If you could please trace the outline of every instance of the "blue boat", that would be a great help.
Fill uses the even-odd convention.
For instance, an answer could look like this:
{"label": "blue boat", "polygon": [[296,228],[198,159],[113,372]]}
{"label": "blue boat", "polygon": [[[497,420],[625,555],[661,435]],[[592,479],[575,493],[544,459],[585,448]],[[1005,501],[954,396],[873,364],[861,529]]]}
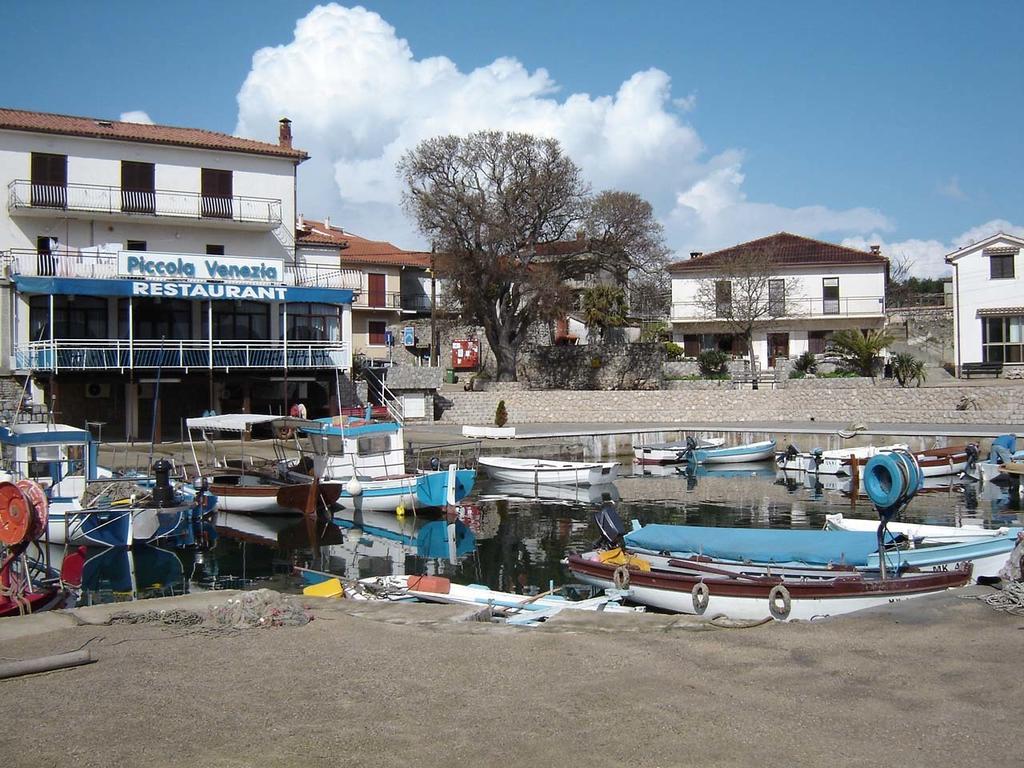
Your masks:
{"label": "blue boat", "polygon": [[688,451],[687,458],[690,463],[699,464],[725,464],[757,462],[772,458],[775,454],[776,442],[772,440],[764,441],[735,446],[711,448],[696,448]]}

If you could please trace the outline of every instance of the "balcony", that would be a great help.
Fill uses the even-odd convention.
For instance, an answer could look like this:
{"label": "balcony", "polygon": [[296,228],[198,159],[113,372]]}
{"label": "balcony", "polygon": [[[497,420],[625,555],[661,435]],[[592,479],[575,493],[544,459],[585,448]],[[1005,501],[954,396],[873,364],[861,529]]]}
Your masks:
{"label": "balcony", "polygon": [[120,187],[78,184],[57,185],[35,184],[28,180],[15,180],[9,184],[8,210],[11,215],[56,216],[89,219],[120,220],[142,218],[176,224],[195,223],[203,226],[273,230],[282,224],[281,201],[276,199],[236,196],[228,197],[214,197],[193,192],[157,190],[149,191],[124,190]]}
{"label": "balcony", "polygon": [[352,309],[393,310],[403,310],[402,292],[384,291],[368,291],[353,298]]}
{"label": "balcony", "polygon": [[[786,304],[786,312],[776,319],[795,320],[838,318],[884,318],[885,307],[884,296],[860,296],[835,299],[814,298],[810,299],[787,299]],[[671,320],[676,323],[709,323],[724,322],[729,314],[727,306],[709,307],[699,301],[673,302]]]}
{"label": "balcony", "polygon": [[166,342],[145,340],[128,341],[117,339],[97,340],[60,339],[16,346],[14,354],[15,370],[36,372],[85,371],[183,369],[186,373],[191,369],[315,369],[347,367],[347,346],[344,342],[308,341],[221,341],[195,340]]}
{"label": "balcony", "polygon": [[[62,247],[48,254],[41,254],[32,249],[12,249],[0,252],[0,276],[10,276],[14,275],[95,279],[118,279],[118,257],[116,253],[104,252],[96,248],[75,249]],[[284,264],[282,284],[289,286],[311,286],[359,291],[363,275],[359,270],[330,268],[320,265],[302,265]],[[189,282],[189,278],[176,278],[177,281]]]}

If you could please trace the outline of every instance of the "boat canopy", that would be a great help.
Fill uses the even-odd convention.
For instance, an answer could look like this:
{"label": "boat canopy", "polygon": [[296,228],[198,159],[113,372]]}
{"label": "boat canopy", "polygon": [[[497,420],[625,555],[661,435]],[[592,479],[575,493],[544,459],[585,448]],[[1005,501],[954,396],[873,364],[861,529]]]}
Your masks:
{"label": "boat canopy", "polygon": [[254,425],[265,424],[273,422],[277,427],[298,428],[316,427],[315,422],[286,416],[267,414],[258,414],[240,413],[188,418],[186,424],[188,429],[203,429],[224,431],[243,432],[249,429]]}
{"label": "boat canopy", "polygon": [[656,524],[651,524],[630,532],[624,537],[628,548],[676,554],[702,555],[724,560],[785,563],[792,562],[820,565],[841,563],[854,566],[867,564],[870,555],[877,552],[877,538],[875,532],[855,532],[810,530],[754,529]]}
{"label": "boat canopy", "polygon": [[26,423],[0,427],[0,442],[12,445],[34,445],[60,443],[85,443],[91,441],[90,432],[64,424]]}

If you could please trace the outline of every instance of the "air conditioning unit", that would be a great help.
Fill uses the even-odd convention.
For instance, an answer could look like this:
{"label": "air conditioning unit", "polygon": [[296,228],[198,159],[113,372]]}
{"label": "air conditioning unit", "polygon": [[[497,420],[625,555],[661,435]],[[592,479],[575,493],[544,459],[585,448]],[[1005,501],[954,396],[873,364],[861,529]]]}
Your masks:
{"label": "air conditioning unit", "polygon": [[90,382],[86,384],[86,391],[85,393],[87,398],[109,398],[111,393],[111,384],[106,382]]}

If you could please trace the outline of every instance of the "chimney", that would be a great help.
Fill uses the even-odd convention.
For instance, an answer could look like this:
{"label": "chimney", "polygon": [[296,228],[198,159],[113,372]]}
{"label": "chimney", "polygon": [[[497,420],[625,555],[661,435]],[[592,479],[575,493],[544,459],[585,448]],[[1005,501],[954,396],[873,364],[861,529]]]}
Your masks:
{"label": "chimney", "polygon": [[279,145],[284,148],[291,149],[292,147],[292,142],[291,121],[287,118],[282,118],[279,122]]}
{"label": "chimney", "polygon": [[880,255],[880,245],[876,244],[869,245],[870,251],[873,255]]}
{"label": "chimney", "polygon": [[299,213],[297,217],[297,229],[304,230],[305,226],[304,217],[302,213]]}
{"label": "chimney", "polygon": [[330,231],[331,227],[330,219],[329,216],[325,216],[323,222],[323,223],[325,230]]}
{"label": "chimney", "polygon": [[701,253],[703,252],[697,251],[692,251],[694,252],[690,252],[690,258],[692,259],[697,258],[704,254]]}

